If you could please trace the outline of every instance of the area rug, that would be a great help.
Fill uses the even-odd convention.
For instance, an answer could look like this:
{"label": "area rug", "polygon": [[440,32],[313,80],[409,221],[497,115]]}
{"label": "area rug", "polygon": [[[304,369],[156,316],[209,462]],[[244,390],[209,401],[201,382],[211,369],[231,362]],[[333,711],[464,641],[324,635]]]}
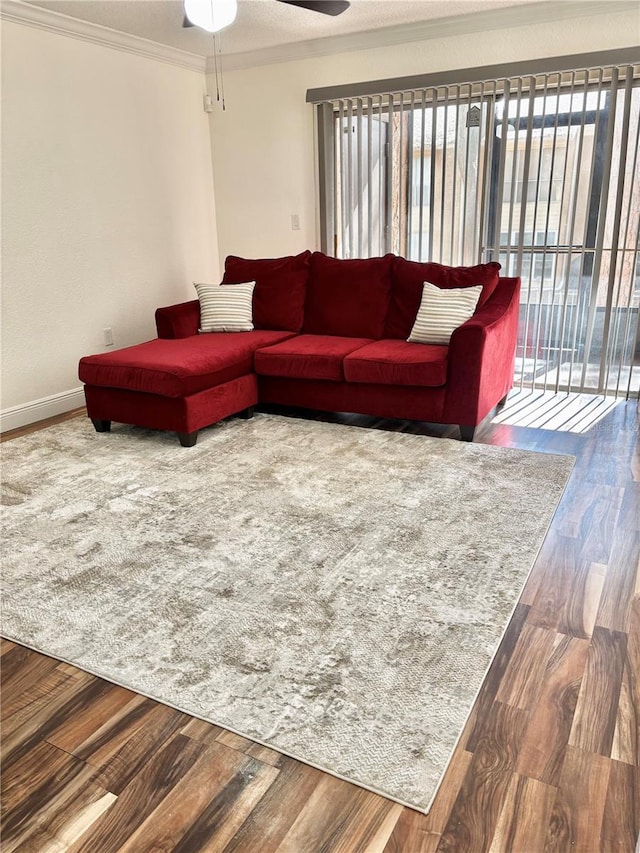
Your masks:
{"label": "area rug", "polygon": [[3,633],[6,637],[211,722],[419,810],[427,810],[542,541],[570,473],[572,458],[268,415],[257,415],[252,421],[230,420],[203,431],[195,448],[181,449],[174,435],[115,425],[110,434],[96,434],[87,419],[76,419],[3,445]]}

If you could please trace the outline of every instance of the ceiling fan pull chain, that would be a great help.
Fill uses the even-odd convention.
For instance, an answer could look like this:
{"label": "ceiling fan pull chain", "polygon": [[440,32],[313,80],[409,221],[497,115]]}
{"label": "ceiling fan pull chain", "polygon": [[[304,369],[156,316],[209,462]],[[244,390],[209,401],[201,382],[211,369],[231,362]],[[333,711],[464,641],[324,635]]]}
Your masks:
{"label": "ceiling fan pull chain", "polygon": [[222,103],[222,110],[225,111],[226,109],[225,99],[224,84],[224,79],[223,58],[221,40],[221,33],[218,33],[219,60],[220,76],[220,84]]}
{"label": "ceiling fan pull chain", "polygon": [[216,101],[222,104],[222,111],[226,110],[224,87],[224,81],[222,59],[221,37],[219,32],[212,34],[213,44],[213,53],[214,71],[216,87]]}
{"label": "ceiling fan pull chain", "polygon": [[213,45],[213,49],[214,71],[216,87],[216,99],[218,103],[220,101],[219,78],[218,68],[217,53],[217,49],[216,36],[214,32],[212,35]]}

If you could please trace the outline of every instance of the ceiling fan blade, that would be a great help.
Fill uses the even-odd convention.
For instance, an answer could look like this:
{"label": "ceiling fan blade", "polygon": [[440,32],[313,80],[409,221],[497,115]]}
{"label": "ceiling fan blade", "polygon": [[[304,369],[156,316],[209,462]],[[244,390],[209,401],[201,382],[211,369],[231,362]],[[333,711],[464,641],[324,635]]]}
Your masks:
{"label": "ceiling fan blade", "polygon": [[340,15],[349,8],[350,4],[347,0],[277,0],[280,2],[328,15],[335,16]]}

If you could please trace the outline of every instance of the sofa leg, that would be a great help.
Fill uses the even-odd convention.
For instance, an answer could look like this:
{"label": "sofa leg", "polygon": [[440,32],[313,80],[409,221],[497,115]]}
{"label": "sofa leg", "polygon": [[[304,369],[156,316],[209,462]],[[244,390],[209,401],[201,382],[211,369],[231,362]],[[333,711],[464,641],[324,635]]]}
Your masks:
{"label": "sofa leg", "polygon": [[178,438],[182,447],[192,447],[196,444],[198,436],[198,430],[194,431],[195,432],[187,433],[177,432]]}
{"label": "sofa leg", "polygon": [[460,431],[462,440],[466,442],[472,442],[474,437],[475,429],[476,427],[472,425],[460,425]]}
{"label": "sofa leg", "polygon": [[91,418],[93,424],[96,431],[100,433],[109,432],[111,428],[111,421],[103,419]]}
{"label": "sofa leg", "polygon": [[238,416],[242,419],[249,419],[253,418],[255,409],[252,405],[239,413]]}

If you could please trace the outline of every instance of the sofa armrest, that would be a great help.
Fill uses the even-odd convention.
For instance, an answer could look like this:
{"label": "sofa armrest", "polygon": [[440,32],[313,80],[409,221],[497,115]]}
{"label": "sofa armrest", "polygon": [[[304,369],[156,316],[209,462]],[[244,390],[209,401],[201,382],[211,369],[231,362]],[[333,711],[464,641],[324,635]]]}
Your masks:
{"label": "sofa armrest", "polygon": [[452,334],[448,355],[448,369],[445,404],[445,418],[446,422],[476,426],[508,392],[513,384],[519,310],[520,278],[501,277],[495,291],[482,308]]}
{"label": "sofa armrest", "polygon": [[183,338],[196,335],[198,331],[200,316],[200,309],[198,299],[166,307],[158,308],[155,313],[155,319],[158,337],[167,339],[174,338]]}

